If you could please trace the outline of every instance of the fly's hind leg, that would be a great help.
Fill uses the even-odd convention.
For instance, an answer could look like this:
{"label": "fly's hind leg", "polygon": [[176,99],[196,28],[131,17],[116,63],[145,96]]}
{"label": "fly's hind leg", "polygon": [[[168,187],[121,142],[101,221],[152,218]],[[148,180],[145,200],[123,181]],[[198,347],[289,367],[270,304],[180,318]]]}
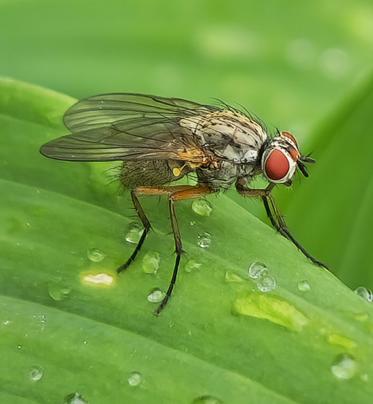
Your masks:
{"label": "fly's hind leg", "polygon": [[213,192],[210,188],[204,185],[190,186],[180,185],[182,186],[156,187],[140,187],[136,189],[137,195],[168,195],[168,200],[170,219],[175,245],[175,251],[176,257],[172,275],[166,294],[154,313],[158,316],[167,304],[171,296],[176,281],[181,258],[182,253],[183,253],[181,236],[177,220],[175,208],[175,201],[197,198],[207,194]]}
{"label": "fly's hind leg", "polygon": [[143,244],[149,231],[150,231],[151,227],[150,223],[138,199],[136,194],[136,190],[131,190],[131,198],[135,209],[144,227],[144,229],[140,239],[137,244],[133,252],[126,262],[117,269],[117,274],[127,269],[130,265],[135,259]]}

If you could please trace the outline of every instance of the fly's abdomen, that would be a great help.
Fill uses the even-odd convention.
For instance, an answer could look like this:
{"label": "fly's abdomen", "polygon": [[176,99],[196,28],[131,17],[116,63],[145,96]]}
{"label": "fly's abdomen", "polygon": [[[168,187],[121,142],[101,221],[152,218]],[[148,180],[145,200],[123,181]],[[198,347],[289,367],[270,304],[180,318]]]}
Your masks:
{"label": "fly's abdomen", "polygon": [[182,178],[187,173],[178,167],[182,167],[182,163],[177,161],[157,160],[146,160],[138,161],[132,160],[124,162],[123,163],[120,176],[120,181],[125,188],[133,189],[140,186],[152,186],[163,185]]}

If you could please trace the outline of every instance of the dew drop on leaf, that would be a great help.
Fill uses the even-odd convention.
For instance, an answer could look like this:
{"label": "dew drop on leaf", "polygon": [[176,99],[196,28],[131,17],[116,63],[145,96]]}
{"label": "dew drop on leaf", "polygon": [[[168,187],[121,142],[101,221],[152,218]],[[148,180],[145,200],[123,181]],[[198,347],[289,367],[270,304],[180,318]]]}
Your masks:
{"label": "dew drop on leaf", "polygon": [[88,259],[93,262],[101,262],[106,256],[106,254],[97,248],[90,248],[92,249],[88,249],[87,254]]}
{"label": "dew drop on leaf", "polygon": [[258,279],[263,276],[268,274],[268,270],[265,264],[264,264],[260,262],[255,262],[251,264],[248,270],[248,274],[250,278],[254,279]]}
{"label": "dew drop on leaf", "polygon": [[64,404],[88,404],[88,401],[84,399],[82,395],[77,392],[75,392],[66,396],[64,400]]}
{"label": "dew drop on leaf", "polygon": [[209,248],[211,244],[211,234],[208,233],[208,232],[204,232],[200,234],[199,233],[197,243],[199,247],[204,248]]}
{"label": "dew drop on leaf", "polygon": [[133,222],[129,224],[127,233],[125,237],[125,239],[128,243],[137,244],[139,241],[143,232],[143,229],[138,222]]}
{"label": "dew drop on leaf", "polygon": [[308,281],[306,280],[301,280],[303,281],[299,281],[297,287],[298,285],[298,290],[302,292],[305,292],[311,290],[311,287]]}
{"label": "dew drop on leaf", "polygon": [[373,300],[373,294],[371,290],[361,286],[355,289],[355,293],[361,297],[365,300],[369,302],[372,302]]}
{"label": "dew drop on leaf", "polygon": [[128,380],[128,384],[132,387],[135,387],[140,385],[142,381],[142,377],[141,373],[135,371],[131,373],[130,374],[127,380]]}
{"label": "dew drop on leaf", "polygon": [[275,278],[269,275],[264,275],[258,279],[256,284],[259,291],[266,293],[271,291],[275,289],[277,287],[277,283]]}
{"label": "dew drop on leaf", "polygon": [[162,301],[165,295],[163,291],[162,292],[159,288],[155,288],[157,289],[154,289],[148,294],[147,299],[149,302],[154,303],[158,303]]}
{"label": "dew drop on leaf", "polygon": [[201,199],[197,200],[194,200],[192,204],[192,210],[197,214],[201,216],[210,216],[212,212],[212,207],[210,203],[207,200]]}
{"label": "dew drop on leaf", "polygon": [[43,373],[44,373],[42,368],[38,366],[33,366],[35,367],[32,367],[29,373],[30,380],[34,382],[38,381],[43,377]]}
{"label": "dew drop on leaf", "polygon": [[339,354],[336,358],[331,367],[331,371],[334,376],[338,379],[345,380],[351,379],[357,372],[358,368],[358,364],[356,360],[350,355],[346,354]]}
{"label": "dew drop on leaf", "polygon": [[70,287],[60,280],[48,283],[48,291],[49,295],[53,300],[57,301],[61,301],[67,298],[71,291]]}
{"label": "dew drop on leaf", "polygon": [[200,269],[200,268],[202,264],[192,259],[191,259],[187,261],[184,267],[185,272],[189,272],[187,273],[193,272]]}
{"label": "dew drop on leaf", "polygon": [[150,251],[151,252],[147,252],[143,258],[142,263],[142,268],[144,273],[151,274],[156,274],[159,268],[160,260],[160,255],[158,252]]}
{"label": "dew drop on leaf", "polygon": [[222,404],[223,402],[219,399],[215,397],[208,395],[203,395],[205,396],[201,396],[193,400],[192,404]]}

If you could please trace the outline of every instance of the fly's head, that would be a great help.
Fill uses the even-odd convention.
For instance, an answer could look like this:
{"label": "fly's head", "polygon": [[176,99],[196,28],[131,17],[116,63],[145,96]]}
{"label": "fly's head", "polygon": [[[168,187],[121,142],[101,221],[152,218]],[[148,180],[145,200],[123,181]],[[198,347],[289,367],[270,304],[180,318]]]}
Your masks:
{"label": "fly's head", "polygon": [[289,186],[292,184],[292,180],[297,168],[298,168],[305,177],[309,177],[305,163],[313,163],[316,161],[308,156],[302,156],[299,150],[297,141],[291,133],[286,131],[278,132],[278,135],[269,141],[262,155],[261,166],[263,172],[268,181],[275,183],[281,183]]}

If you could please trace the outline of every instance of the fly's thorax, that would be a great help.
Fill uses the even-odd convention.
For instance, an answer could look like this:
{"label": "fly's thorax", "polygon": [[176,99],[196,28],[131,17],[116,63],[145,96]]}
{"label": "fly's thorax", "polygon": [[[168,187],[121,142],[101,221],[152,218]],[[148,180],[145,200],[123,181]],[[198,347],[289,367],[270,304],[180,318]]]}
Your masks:
{"label": "fly's thorax", "polygon": [[269,137],[263,127],[257,122],[251,118],[243,114],[228,110],[223,110],[199,116],[185,118],[180,120],[179,124],[190,129],[196,137],[201,145],[208,149],[218,157],[231,161],[236,164],[245,163],[252,163],[257,161],[260,149]]}

